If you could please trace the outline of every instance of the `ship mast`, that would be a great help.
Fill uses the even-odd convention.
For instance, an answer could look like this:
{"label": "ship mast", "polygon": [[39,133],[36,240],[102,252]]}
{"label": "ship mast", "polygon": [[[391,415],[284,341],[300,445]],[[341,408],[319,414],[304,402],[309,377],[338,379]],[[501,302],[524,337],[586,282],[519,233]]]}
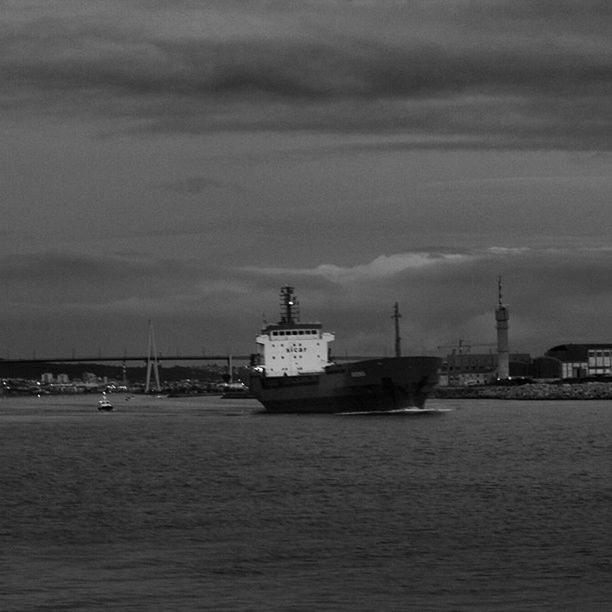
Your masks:
{"label": "ship mast", "polygon": [[294,288],[290,286],[285,286],[281,288],[280,300],[281,304],[281,317],[280,324],[286,324],[291,325],[297,322],[299,318],[298,302],[293,293]]}
{"label": "ship mast", "polygon": [[401,318],[401,314],[399,313],[399,309],[398,302],[395,302],[394,307],[394,313],[392,317],[395,322],[395,357],[401,357],[401,342],[399,324],[399,319]]}

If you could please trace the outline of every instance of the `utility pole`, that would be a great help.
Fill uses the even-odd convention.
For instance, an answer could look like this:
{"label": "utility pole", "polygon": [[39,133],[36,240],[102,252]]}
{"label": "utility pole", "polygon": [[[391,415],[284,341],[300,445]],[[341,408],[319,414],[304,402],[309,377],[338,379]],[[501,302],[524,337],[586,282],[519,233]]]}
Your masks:
{"label": "utility pole", "polygon": [[127,389],[127,366],[126,364],[127,350],[128,349],[124,348],[124,358],[122,362],[122,382],[123,386]]}
{"label": "utility pole", "polygon": [[399,319],[401,318],[401,314],[399,313],[399,309],[398,302],[395,302],[394,307],[394,313],[392,317],[395,322],[395,357],[401,357],[401,341],[399,323]]}

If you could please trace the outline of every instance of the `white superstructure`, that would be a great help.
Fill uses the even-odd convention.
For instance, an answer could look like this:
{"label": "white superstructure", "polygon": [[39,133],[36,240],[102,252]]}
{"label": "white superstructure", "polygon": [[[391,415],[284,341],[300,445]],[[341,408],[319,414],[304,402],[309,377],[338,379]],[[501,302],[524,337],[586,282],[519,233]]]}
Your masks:
{"label": "white superstructure", "polygon": [[329,363],[329,343],[335,339],[334,334],[322,331],[321,323],[302,323],[298,321],[297,304],[293,295],[293,287],[283,287],[281,293],[281,320],[278,324],[267,325],[256,338],[258,356],[257,363],[258,367],[263,368],[267,377],[281,376],[294,376],[305,374],[321,372]]}

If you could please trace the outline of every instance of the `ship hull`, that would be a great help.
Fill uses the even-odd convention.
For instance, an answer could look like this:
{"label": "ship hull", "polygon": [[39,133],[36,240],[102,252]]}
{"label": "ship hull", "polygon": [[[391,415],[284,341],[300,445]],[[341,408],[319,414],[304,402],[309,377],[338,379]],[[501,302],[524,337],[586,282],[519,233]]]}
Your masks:
{"label": "ship hull", "polygon": [[267,377],[261,372],[255,371],[250,375],[250,393],[271,413],[331,413],[354,412],[384,412],[410,408],[422,409],[431,390],[437,384],[440,361],[437,357],[412,356],[366,360],[328,366],[323,372],[296,376]]}

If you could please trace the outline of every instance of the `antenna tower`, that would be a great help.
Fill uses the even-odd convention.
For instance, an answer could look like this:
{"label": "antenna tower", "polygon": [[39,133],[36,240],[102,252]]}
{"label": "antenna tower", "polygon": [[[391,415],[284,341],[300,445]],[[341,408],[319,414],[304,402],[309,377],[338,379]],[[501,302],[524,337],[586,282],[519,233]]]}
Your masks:
{"label": "antenna tower", "polygon": [[498,303],[495,312],[497,335],[497,351],[498,355],[497,374],[498,379],[504,380],[509,378],[509,345],[508,341],[509,313],[508,308],[503,304],[502,295],[502,277],[498,276]]}

